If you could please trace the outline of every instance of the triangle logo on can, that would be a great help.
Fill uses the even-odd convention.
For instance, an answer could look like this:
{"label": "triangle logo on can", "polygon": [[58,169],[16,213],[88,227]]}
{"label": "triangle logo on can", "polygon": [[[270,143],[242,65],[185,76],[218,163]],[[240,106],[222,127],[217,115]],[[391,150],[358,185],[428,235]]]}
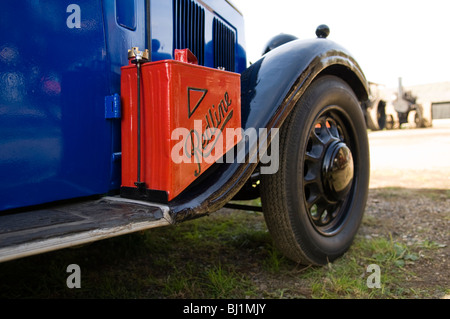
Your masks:
{"label": "triangle logo on can", "polygon": [[194,113],[203,100],[206,95],[208,91],[207,89],[188,87],[187,98],[188,96],[188,118],[190,118]]}

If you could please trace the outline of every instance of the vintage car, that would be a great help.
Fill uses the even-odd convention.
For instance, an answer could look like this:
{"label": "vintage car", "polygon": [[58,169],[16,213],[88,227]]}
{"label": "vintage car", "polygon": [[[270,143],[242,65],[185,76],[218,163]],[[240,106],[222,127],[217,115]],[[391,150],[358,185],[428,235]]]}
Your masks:
{"label": "vintage car", "polygon": [[[155,227],[170,225],[212,213],[224,207],[263,211],[269,231],[280,250],[297,263],[321,265],[335,260],[349,248],[361,222],[368,192],[369,172],[369,148],[364,115],[368,89],[364,74],[353,57],[341,46],[328,39],[329,28],[322,24],[310,39],[301,40],[283,35],[268,40],[268,46],[259,60],[249,65],[246,56],[243,14],[228,0],[80,0],[76,2],[43,0],[38,2],[4,1],[0,4],[0,167],[0,261],[6,261]],[[235,200],[247,200],[261,197],[262,207],[236,205]]]}

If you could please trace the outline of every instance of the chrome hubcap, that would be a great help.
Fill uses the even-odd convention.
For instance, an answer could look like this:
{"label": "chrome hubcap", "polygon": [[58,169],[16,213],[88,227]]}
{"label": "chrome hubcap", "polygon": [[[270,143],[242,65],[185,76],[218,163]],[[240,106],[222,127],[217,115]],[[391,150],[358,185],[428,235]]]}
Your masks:
{"label": "chrome hubcap", "polygon": [[353,178],[353,172],[354,170],[352,153],[345,143],[339,142],[335,142],[328,147],[323,160],[322,173],[322,182],[327,195],[333,200],[339,200],[345,197],[350,190]]}

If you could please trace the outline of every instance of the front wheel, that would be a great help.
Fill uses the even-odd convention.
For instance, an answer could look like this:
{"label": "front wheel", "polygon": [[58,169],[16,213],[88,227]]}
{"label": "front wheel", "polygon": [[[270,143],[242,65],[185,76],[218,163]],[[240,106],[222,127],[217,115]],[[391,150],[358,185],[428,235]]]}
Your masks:
{"label": "front wheel", "polygon": [[348,250],[359,227],[364,212],[368,192],[369,174],[369,148],[366,127],[362,110],[356,97],[351,88],[342,80],[333,76],[324,76],[315,80],[300,99],[280,130],[280,166],[276,174],[261,175],[261,197],[266,223],[276,245],[286,256],[298,263],[320,265],[333,261]]}

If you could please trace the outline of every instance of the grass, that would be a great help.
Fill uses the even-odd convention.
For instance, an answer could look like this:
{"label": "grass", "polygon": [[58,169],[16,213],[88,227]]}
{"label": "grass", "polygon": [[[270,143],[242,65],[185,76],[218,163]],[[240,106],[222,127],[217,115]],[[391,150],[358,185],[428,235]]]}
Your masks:
{"label": "grass", "polygon": [[[403,268],[406,261],[414,261],[418,259],[418,255],[405,246],[386,238],[369,239],[357,238],[349,252],[341,258],[335,262],[310,274],[312,281],[312,298],[396,298],[407,297],[409,291],[402,288],[402,284],[405,280],[405,272]],[[369,265],[378,265],[380,270],[380,288],[370,288],[369,282],[373,271],[370,271]]]}
{"label": "grass", "polygon": [[[415,246],[407,246],[391,238],[366,238],[358,235],[349,251],[334,263],[323,267],[306,267],[293,263],[282,255],[273,244],[264,222],[263,213],[238,211],[212,214],[212,216],[186,222],[177,226],[155,229],[102,241],[76,249],[67,249],[0,264],[0,297],[7,298],[222,298],[390,298],[428,297],[430,291],[407,287],[407,277],[412,275],[408,267],[420,259],[419,250],[434,250],[442,248],[439,243],[429,242],[419,243]],[[81,289],[69,289],[66,285],[66,266],[73,263],[81,267]],[[367,282],[371,273],[366,270],[371,263],[380,266],[380,288],[369,288]],[[377,222],[369,217],[363,222],[372,225]]]}

